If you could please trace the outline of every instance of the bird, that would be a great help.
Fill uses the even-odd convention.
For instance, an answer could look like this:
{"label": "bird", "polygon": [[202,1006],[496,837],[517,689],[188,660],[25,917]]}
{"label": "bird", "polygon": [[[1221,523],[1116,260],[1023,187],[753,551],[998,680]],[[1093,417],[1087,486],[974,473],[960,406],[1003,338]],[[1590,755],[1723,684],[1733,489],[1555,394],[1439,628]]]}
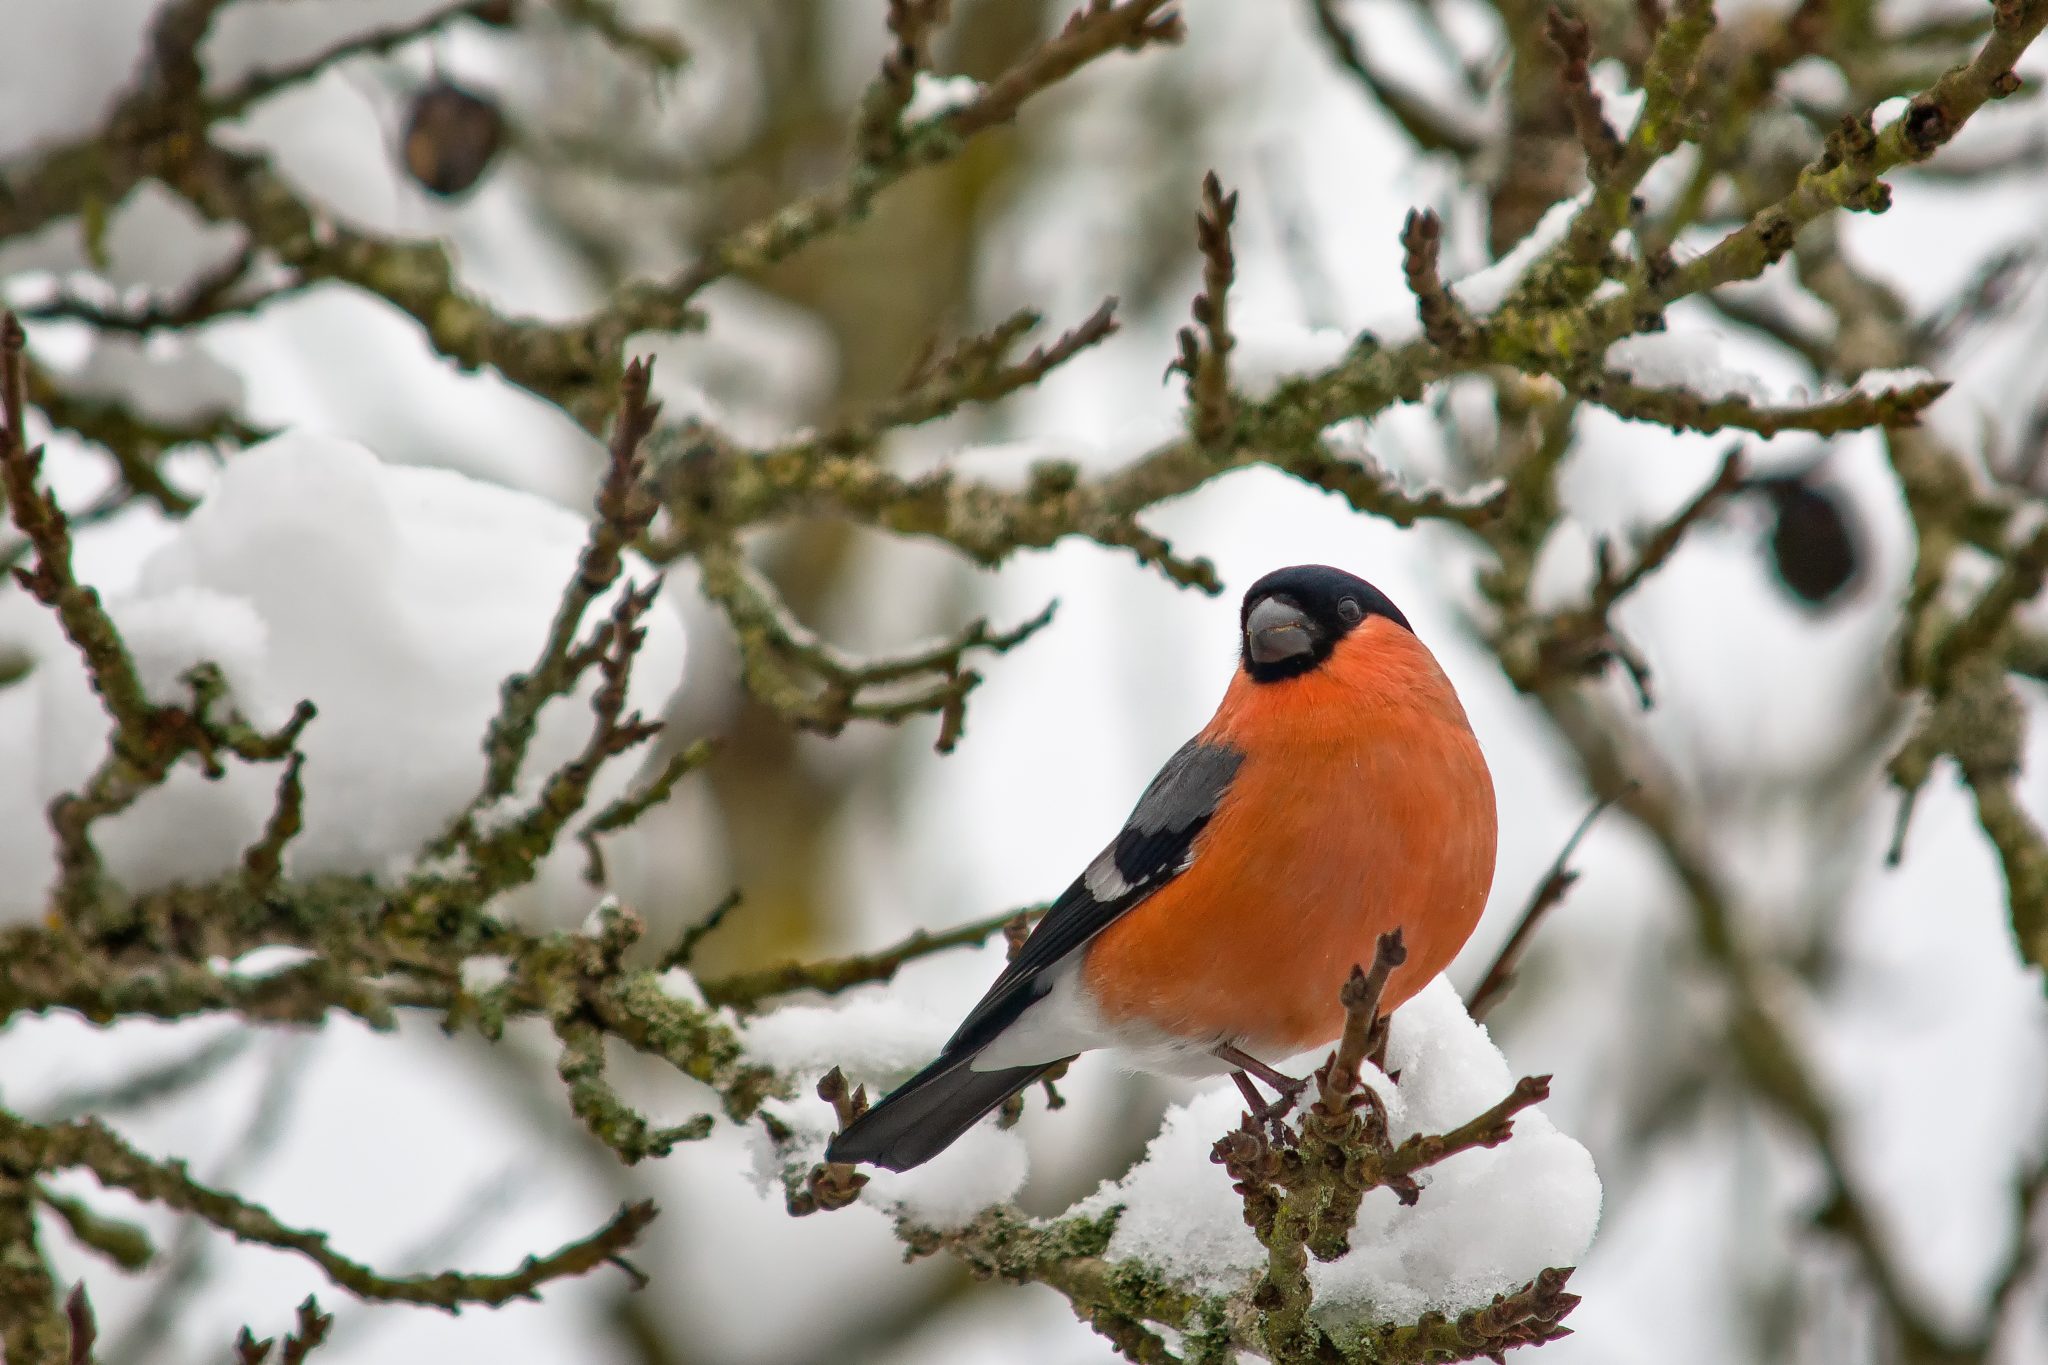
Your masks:
{"label": "bird", "polygon": [[1282,1114],[1304,1084],[1270,1063],[1334,1042],[1346,1022],[1339,992],[1355,966],[1372,962],[1379,935],[1399,928],[1408,954],[1385,984],[1380,1009],[1390,1013],[1448,965],[1475,929],[1492,886],[1497,834],[1496,794],[1484,756],[1450,680],[1397,605],[1364,579],[1329,565],[1294,565],[1258,578],[1241,601],[1236,669],[1211,720],[1165,762],[1116,836],[1057,899],[932,1063],[844,1126],[826,1147],[825,1160],[905,1171],[929,1161],[1011,1096],[1082,1051],[1113,1048],[1130,1069],[1190,1077],[1230,1074],[1253,1103],[1255,1077],[1277,1092],[1256,1116]]}

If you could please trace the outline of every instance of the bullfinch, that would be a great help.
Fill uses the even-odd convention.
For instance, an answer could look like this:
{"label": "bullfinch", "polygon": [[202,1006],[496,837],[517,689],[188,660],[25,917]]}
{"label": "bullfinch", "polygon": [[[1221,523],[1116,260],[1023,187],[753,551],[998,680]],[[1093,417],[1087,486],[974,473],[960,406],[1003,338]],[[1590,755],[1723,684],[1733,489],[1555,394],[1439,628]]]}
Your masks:
{"label": "bullfinch", "polygon": [[1088,1049],[1116,1048],[1135,1069],[1190,1076],[1232,1073],[1251,1100],[1250,1073],[1282,1093],[1267,1113],[1281,1112],[1301,1085],[1268,1062],[1332,1043],[1344,1029],[1340,990],[1355,964],[1371,963],[1380,934],[1400,928],[1409,953],[1382,993],[1382,1011],[1395,1009],[1450,963],[1475,927],[1489,894],[1496,854],[1496,803],[1488,767],[1451,683],[1401,611],[1370,583],[1336,568],[1314,565],[1279,569],[1253,584],[1241,605],[1238,667],[1212,720],[1165,763],[1114,840],[1059,897],[934,1062],[848,1125],[828,1146],[827,1160],[906,1170],[932,1159],[978,1120],[1056,1065]]}

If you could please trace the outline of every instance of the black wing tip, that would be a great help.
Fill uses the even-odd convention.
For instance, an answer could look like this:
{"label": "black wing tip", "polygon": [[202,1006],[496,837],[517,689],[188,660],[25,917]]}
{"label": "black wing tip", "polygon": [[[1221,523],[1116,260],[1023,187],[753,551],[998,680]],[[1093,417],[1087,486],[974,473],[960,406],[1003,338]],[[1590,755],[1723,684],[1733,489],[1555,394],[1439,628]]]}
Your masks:
{"label": "black wing tip", "polygon": [[833,1136],[826,1146],[823,1159],[826,1163],[843,1164],[868,1164],[883,1165],[885,1143],[876,1141],[870,1125],[866,1123],[867,1113],[863,1113],[844,1129]]}
{"label": "black wing tip", "polygon": [[971,1054],[945,1054],[852,1122],[829,1142],[824,1155],[827,1162],[872,1165],[900,1173],[921,1166],[947,1149],[982,1118],[1049,1069],[1044,1065],[981,1071],[971,1068]]}
{"label": "black wing tip", "polygon": [[[961,1132],[929,1131],[922,1128],[903,1128],[888,1121],[893,1115],[875,1124],[865,1122],[877,1110],[872,1110],[830,1140],[823,1156],[827,1163],[869,1165],[900,1173],[923,1165],[951,1145]],[[886,1125],[895,1131],[876,1131]]]}
{"label": "black wing tip", "polygon": [[929,1159],[929,1155],[911,1158],[895,1150],[892,1144],[881,1144],[860,1140],[861,1136],[851,1129],[834,1137],[825,1150],[824,1159],[828,1163],[852,1165],[871,1165],[897,1172],[909,1170]]}

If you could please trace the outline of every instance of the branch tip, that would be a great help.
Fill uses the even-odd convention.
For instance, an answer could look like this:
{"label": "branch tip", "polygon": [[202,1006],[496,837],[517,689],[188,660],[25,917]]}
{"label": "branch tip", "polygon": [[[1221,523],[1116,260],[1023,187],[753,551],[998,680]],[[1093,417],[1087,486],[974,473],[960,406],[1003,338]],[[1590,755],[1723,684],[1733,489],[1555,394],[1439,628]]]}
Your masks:
{"label": "branch tip", "polygon": [[1414,295],[1425,338],[1448,355],[1462,355],[1474,339],[1474,323],[1442,279],[1440,269],[1442,222],[1433,210],[1411,209],[1405,221],[1401,237],[1404,254],[1404,276],[1410,292]]}
{"label": "branch tip", "polygon": [[1589,65],[1592,53],[1591,33],[1585,21],[1562,6],[1552,6],[1545,15],[1545,35],[1561,61],[1559,77],[1576,133],[1587,158],[1589,170],[1596,177],[1611,170],[1622,156],[1622,143],[1606,118],[1600,97],[1592,86]]}
{"label": "branch tip", "polygon": [[1539,926],[1577,881],[1580,874],[1568,866],[1571,858],[1594,824],[1612,805],[1639,790],[1639,784],[1632,780],[1619,791],[1599,798],[1581,819],[1537,885],[1516,924],[1468,1002],[1467,1011],[1475,1021],[1483,1021],[1511,985],[1520,960]]}

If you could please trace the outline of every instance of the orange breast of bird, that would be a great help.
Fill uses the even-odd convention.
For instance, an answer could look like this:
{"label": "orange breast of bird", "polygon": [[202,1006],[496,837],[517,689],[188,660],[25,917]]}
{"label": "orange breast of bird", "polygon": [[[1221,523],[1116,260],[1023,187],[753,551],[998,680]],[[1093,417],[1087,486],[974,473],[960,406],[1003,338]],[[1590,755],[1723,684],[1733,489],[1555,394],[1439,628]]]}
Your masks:
{"label": "orange breast of bird", "polygon": [[1270,1059],[1325,1045],[1343,1030],[1339,990],[1354,964],[1370,964],[1380,934],[1399,926],[1409,954],[1389,983],[1382,1008],[1398,1007],[1451,962],[1476,926],[1490,890],[1496,851],[1496,799],[1485,761],[1449,681],[1423,645],[1394,622],[1372,618],[1347,636],[1320,667],[1298,678],[1258,685],[1239,673],[1203,737],[1230,744],[1246,755],[1224,800],[1196,842],[1190,868],[1099,934],[1086,951],[1082,981],[1107,1023],[1151,1027],[1189,1041],[1234,1043]]}

